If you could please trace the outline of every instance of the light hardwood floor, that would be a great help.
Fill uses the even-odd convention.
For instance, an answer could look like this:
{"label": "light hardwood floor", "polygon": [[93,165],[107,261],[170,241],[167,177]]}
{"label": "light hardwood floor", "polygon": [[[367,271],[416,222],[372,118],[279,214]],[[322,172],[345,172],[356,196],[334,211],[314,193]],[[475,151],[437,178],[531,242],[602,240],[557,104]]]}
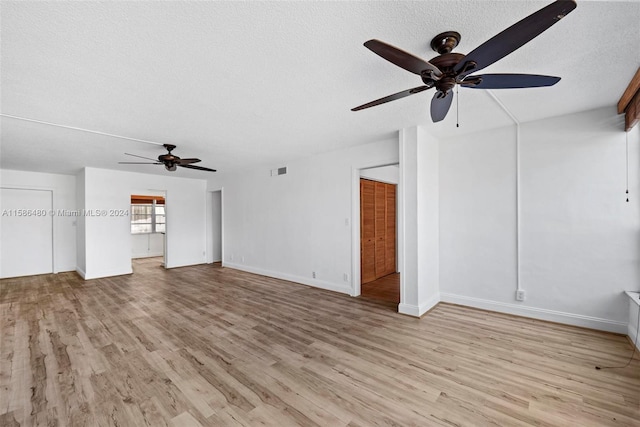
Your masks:
{"label": "light hardwood floor", "polygon": [[598,371],[593,366],[625,364],[630,354],[631,344],[622,336],[442,304],[420,319],[402,316],[375,302],[210,265],[164,270],[154,261],[137,261],[134,275],[83,282],[74,272],[0,281],[0,425],[101,426],[185,426],[268,425],[339,426],[404,425],[427,426],[602,426],[615,425],[640,426],[640,357],[626,369]]}

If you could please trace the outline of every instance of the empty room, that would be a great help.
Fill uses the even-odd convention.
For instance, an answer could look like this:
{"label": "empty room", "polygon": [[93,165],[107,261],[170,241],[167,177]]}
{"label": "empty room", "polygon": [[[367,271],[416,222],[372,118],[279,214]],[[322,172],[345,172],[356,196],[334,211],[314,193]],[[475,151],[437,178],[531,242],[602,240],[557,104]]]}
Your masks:
{"label": "empty room", "polygon": [[1,1],[0,6],[0,426],[640,426],[640,1],[523,0],[507,1]]}

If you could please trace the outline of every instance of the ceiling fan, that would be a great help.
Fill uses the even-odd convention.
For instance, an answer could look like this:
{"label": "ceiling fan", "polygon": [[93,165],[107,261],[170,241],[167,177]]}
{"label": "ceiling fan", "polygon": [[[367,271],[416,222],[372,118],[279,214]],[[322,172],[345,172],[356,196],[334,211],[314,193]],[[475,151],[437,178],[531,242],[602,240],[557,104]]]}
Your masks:
{"label": "ceiling fan", "polygon": [[119,164],[145,164],[164,165],[166,170],[171,171],[175,171],[178,166],[186,168],[199,170],[212,172],[216,172],[216,170],[204,167],[194,166],[193,163],[197,163],[202,160],[195,158],[181,158],[172,154],[172,152],[177,146],[170,144],[162,144],[167,149],[168,153],[158,156],[157,160],[129,153],[123,153],[127,155],[144,159],[150,160],[153,162],[119,162]]}
{"label": "ceiling fan", "polygon": [[494,74],[470,75],[490,65],[511,53],[542,33],[563,18],[577,6],[575,0],[558,0],[528,16],[490,39],[466,55],[451,52],[458,44],[461,37],[458,32],[449,31],[439,34],[431,40],[431,48],[440,54],[427,62],[411,54],[381,41],[373,39],[365,42],[364,46],[383,58],[404,69],[420,76],[424,85],[393,94],[354,108],[351,111],[357,111],[415,94],[435,87],[436,91],[431,102],[431,117],[434,122],[439,122],[445,118],[449,110],[453,96],[453,88],[457,85],[478,89],[502,89],[552,86],[559,81],[560,77],[529,74]]}

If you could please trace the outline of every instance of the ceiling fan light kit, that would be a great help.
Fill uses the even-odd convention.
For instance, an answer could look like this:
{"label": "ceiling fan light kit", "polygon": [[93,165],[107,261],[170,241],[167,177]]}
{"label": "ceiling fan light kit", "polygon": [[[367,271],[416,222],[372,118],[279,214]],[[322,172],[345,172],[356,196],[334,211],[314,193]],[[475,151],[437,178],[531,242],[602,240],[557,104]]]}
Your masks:
{"label": "ceiling fan light kit", "polygon": [[421,92],[435,87],[436,91],[431,102],[431,115],[433,122],[439,122],[445,118],[450,108],[453,97],[453,89],[456,85],[476,89],[505,89],[543,87],[552,86],[559,81],[560,77],[531,74],[496,74],[470,75],[496,62],[519,48],[561,20],[577,6],[575,0],[557,0],[520,21],[488,40],[466,55],[452,52],[461,40],[461,35],[455,31],[448,31],[439,34],[432,39],[430,45],[439,55],[427,61],[379,40],[373,39],[365,42],[364,46],[383,58],[404,69],[420,76],[424,85],[381,98],[354,108],[351,111],[358,111]]}

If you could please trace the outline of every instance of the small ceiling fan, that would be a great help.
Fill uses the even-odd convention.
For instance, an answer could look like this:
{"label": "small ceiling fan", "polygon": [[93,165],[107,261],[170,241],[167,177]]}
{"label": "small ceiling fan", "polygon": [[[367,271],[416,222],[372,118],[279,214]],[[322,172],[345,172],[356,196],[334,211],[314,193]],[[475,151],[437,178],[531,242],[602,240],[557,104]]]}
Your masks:
{"label": "small ceiling fan", "polygon": [[478,89],[502,89],[552,86],[559,81],[560,77],[529,74],[494,74],[470,75],[490,65],[506,56],[536,37],[563,18],[577,6],[575,0],[558,0],[528,16],[490,39],[466,55],[451,52],[458,44],[461,38],[459,32],[451,31],[441,33],[432,39],[431,48],[440,54],[427,62],[391,45],[375,39],[365,42],[364,46],[383,58],[404,69],[420,76],[424,85],[393,94],[354,108],[351,111],[357,111],[415,94],[435,87],[436,91],[431,102],[431,117],[434,122],[439,122],[445,118],[449,110],[453,96],[453,88],[457,85]]}
{"label": "small ceiling fan", "polygon": [[212,172],[216,172],[216,170],[204,167],[194,166],[193,163],[197,163],[202,160],[195,158],[181,158],[172,154],[172,152],[177,146],[170,144],[162,144],[167,149],[168,153],[158,156],[157,160],[129,153],[123,153],[127,155],[144,159],[150,160],[153,162],[117,162],[120,164],[145,164],[164,165],[166,170],[171,171],[175,171],[179,167]]}

